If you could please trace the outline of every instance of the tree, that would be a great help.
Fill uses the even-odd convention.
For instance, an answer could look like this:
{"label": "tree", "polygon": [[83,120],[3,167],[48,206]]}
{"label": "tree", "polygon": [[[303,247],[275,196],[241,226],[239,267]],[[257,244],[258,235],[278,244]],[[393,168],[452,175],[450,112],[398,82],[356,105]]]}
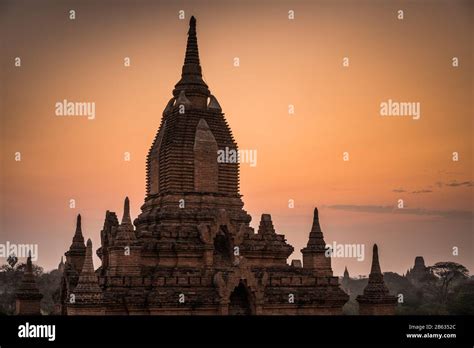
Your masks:
{"label": "tree", "polygon": [[453,262],[437,262],[435,265],[428,267],[429,272],[432,277],[429,277],[425,288],[434,294],[439,302],[444,305],[447,303],[449,294],[453,287],[461,281],[465,280],[468,276],[469,272],[467,268],[460,264]]}
{"label": "tree", "polygon": [[8,265],[13,269],[18,261],[18,259],[15,254],[14,255],[13,253],[8,256],[7,261]]}
{"label": "tree", "polygon": [[[32,264],[32,270],[35,277],[40,277],[42,274],[43,276],[44,271],[42,267],[35,264]],[[26,263],[21,263],[16,266],[15,271],[19,272],[21,275],[25,272],[26,268]]]}
{"label": "tree", "polygon": [[461,315],[474,315],[474,280],[469,280],[459,286],[455,289],[455,293],[448,304],[448,307],[450,314]]}

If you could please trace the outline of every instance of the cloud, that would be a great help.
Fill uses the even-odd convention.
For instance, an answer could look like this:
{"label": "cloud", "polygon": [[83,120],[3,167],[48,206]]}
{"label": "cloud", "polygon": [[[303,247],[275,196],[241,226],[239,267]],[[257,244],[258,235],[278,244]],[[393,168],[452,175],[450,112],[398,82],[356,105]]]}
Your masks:
{"label": "cloud", "polygon": [[[439,181],[434,184],[437,188],[448,187],[462,187],[460,186],[470,187],[474,186],[474,182],[472,181],[467,181],[459,182],[455,180],[454,180],[450,182],[443,182]],[[421,189],[419,190],[415,190],[410,192],[412,194],[432,193],[434,191],[430,189]],[[399,188],[397,189],[393,189],[392,192],[401,193],[409,192],[403,189],[403,188]],[[434,187],[430,185],[428,188]]]}
{"label": "cloud", "polygon": [[467,181],[461,182],[453,181],[450,183],[445,184],[446,186],[453,187],[466,186],[470,187],[474,185],[474,183],[471,181]]}
{"label": "cloud", "polygon": [[435,182],[436,186],[440,188],[445,186],[450,187],[457,187],[464,186],[469,187],[474,186],[474,182],[472,181],[467,181],[459,182],[455,180],[454,180],[450,182]]}
{"label": "cloud", "polygon": [[394,206],[370,205],[331,205],[326,208],[348,211],[366,213],[405,214],[423,216],[436,216],[451,219],[449,218],[466,219],[472,219],[474,215],[472,211],[464,210],[434,210],[418,208],[406,208],[400,209]]}
{"label": "cloud", "polygon": [[396,207],[390,206],[365,205],[344,205],[338,204],[340,205],[332,205],[326,206],[331,209],[350,211],[360,212],[377,213],[389,213],[396,209]]}

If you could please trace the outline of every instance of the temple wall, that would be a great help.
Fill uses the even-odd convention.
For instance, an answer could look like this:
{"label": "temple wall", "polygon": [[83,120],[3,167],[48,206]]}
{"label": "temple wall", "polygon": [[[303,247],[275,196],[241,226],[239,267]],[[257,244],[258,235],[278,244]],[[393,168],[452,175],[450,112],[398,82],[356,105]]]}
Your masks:
{"label": "temple wall", "polygon": [[83,315],[96,316],[105,315],[105,311],[104,308],[100,307],[90,307],[68,306],[67,309],[67,315]]}
{"label": "temple wall", "polygon": [[360,304],[359,302],[359,314],[362,315],[395,315],[396,308],[396,304]]}
{"label": "temple wall", "polygon": [[20,299],[16,299],[15,308],[15,314],[18,315],[41,315],[40,306],[40,300],[32,300]]}
{"label": "temple wall", "polygon": [[331,257],[326,257],[324,253],[312,253],[308,252],[303,254],[303,268],[311,269],[315,269],[317,276],[333,276],[331,265]]}

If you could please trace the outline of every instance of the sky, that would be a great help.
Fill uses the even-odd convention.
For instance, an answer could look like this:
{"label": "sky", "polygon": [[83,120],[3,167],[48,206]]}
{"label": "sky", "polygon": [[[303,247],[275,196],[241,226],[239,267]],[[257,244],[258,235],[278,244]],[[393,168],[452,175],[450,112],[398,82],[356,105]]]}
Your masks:
{"label": "sky", "polygon": [[[356,244],[365,245],[365,259],[332,258],[334,274],[341,275],[346,265],[352,277],[369,273],[372,244],[378,243],[382,270],[402,273],[412,266],[416,256],[423,256],[428,266],[440,261],[456,261],[474,271],[472,145],[473,90],[472,19],[473,2],[467,1],[279,1],[26,1],[0,1],[1,68],[0,89],[0,242],[38,244],[38,263],[47,270],[55,268],[71,243],[76,215],[81,213],[84,235],[98,248],[106,209],[121,215],[125,195],[131,199],[132,219],[138,215],[145,196],[145,158],[159,125],[163,111],[180,76],[190,15],[197,17],[197,33],[204,79],[221,105],[240,149],[257,150],[257,166],[241,165],[240,189],[256,230],[262,213],[271,214],[277,233],[283,234],[296,250],[289,260],[300,258],[311,228],[313,210],[317,205],[326,243]],[[64,100],[95,102],[96,118],[55,116],[55,104]],[[380,104],[387,101],[420,103],[420,118],[380,116]],[[130,67],[124,67],[124,57],[130,57]],[[75,20],[69,19],[69,10],[75,10]],[[21,66],[15,66],[15,57],[21,58]],[[70,199],[75,199],[76,207],[70,208]],[[130,153],[130,161],[123,160],[126,152]],[[294,11],[294,19],[289,19],[289,10]],[[401,198],[404,208],[397,208]],[[21,162],[14,158],[19,151]],[[343,66],[345,56],[350,64]]]}

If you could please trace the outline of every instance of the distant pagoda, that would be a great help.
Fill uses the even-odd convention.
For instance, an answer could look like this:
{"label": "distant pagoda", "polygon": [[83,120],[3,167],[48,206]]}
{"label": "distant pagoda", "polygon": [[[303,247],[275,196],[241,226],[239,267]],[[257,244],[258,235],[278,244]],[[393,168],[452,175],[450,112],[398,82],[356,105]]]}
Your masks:
{"label": "distant pagoda", "polygon": [[31,251],[28,256],[24,273],[20,284],[15,294],[16,302],[15,310],[15,314],[20,315],[40,315],[40,303],[43,296],[39,291],[36,283],[35,278],[33,271],[31,256]]}
{"label": "distant pagoda", "polygon": [[349,273],[347,267],[345,267],[345,268],[342,279],[341,284],[342,289],[348,294],[350,295],[350,278]]}
{"label": "distant pagoda", "polygon": [[377,244],[374,244],[373,249],[373,254],[371,271],[369,277],[368,283],[363,292],[363,294],[358,296],[357,300],[359,304],[359,314],[364,315],[390,315],[395,314],[396,305],[397,301],[395,296],[389,294],[389,290],[385,284],[382,272],[380,267],[378,255],[378,249]]}
{"label": "distant pagoda", "polygon": [[406,277],[410,282],[416,286],[420,286],[421,285],[423,280],[428,276],[429,276],[429,271],[425,264],[424,258],[421,256],[417,256],[415,259],[413,268],[409,269],[406,274]]}
{"label": "distant pagoda", "polygon": [[57,271],[58,270],[61,274],[64,270],[64,261],[62,256],[61,259],[61,260],[59,264],[58,265]]}

